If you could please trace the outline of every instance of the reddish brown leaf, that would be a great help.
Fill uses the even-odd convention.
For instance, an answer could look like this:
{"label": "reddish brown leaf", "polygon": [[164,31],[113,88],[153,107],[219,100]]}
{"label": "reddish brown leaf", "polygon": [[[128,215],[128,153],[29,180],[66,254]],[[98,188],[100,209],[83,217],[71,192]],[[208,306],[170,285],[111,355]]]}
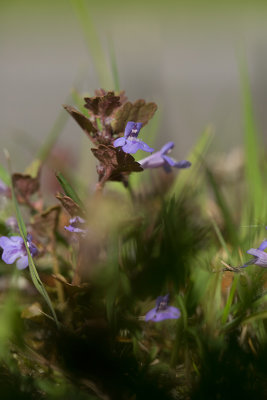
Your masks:
{"label": "reddish brown leaf", "polygon": [[74,119],[87,135],[93,142],[93,143],[97,143],[97,130],[93,125],[89,118],[85,116],[72,106],[65,105],[63,106],[66,110]]}
{"label": "reddish brown leaf", "polygon": [[120,149],[110,146],[101,145],[96,149],[91,149],[94,155],[101,163],[101,167],[98,171],[100,180],[105,176],[107,180],[125,181],[125,176],[133,172],[139,172],[143,170],[139,163],[129,154],[124,152]]}
{"label": "reddish brown leaf", "polygon": [[12,181],[15,188],[15,190],[17,190],[19,194],[24,200],[28,200],[30,196],[37,192],[39,188],[39,173],[37,177],[33,178],[32,176],[18,173],[14,173],[12,176]]}
{"label": "reddish brown leaf", "polygon": [[148,123],[148,122],[153,116],[157,109],[157,105],[152,102],[147,104],[144,100],[140,99],[133,103],[127,101],[121,108],[117,110],[114,117],[114,121],[112,123],[113,132],[117,134],[124,132],[126,124],[129,121],[140,122],[144,125]]}
{"label": "reddish brown leaf", "polygon": [[59,194],[55,196],[61,203],[62,205],[71,216],[71,217],[80,216],[84,216],[84,212],[83,211],[76,202],[75,202],[68,196],[61,194]]}
{"label": "reddish brown leaf", "polygon": [[121,105],[120,100],[120,96],[116,96],[115,97],[114,92],[106,92],[102,89],[97,93],[103,93],[102,95],[94,97],[86,98],[84,99],[86,103],[85,106],[90,111],[96,116],[98,116],[107,117],[111,115],[113,111]]}
{"label": "reddish brown leaf", "polygon": [[37,233],[37,235],[46,237],[49,236],[55,232],[57,228],[58,224],[59,216],[61,208],[58,204],[48,209],[42,213],[40,214],[35,215],[31,224],[32,229]]}

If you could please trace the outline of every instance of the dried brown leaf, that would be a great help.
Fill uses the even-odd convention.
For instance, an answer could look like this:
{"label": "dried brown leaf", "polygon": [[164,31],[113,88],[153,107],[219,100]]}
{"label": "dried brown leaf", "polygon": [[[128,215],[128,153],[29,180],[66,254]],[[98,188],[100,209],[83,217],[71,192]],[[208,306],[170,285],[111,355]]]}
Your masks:
{"label": "dried brown leaf", "polygon": [[36,302],[32,304],[27,308],[23,309],[21,316],[24,319],[34,319],[34,320],[38,319],[43,318],[43,314],[41,305],[37,302]]}
{"label": "dried brown leaf", "polygon": [[116,96],[115,97],[114,92],[106,92],[102,89],[101,89],[96,93],[101,95],[99,96],[87,98],[84,99],[86,103],[85,104],[84,106],[96,116],[99,116],[106,117],[110,116],[115,109],[121,106],[120,97],[121,96]]}
{"label": "dried brown leaf", "polygon": [[124,152],[120,149],[110,146],[100,145],[97,149],[91,148],[94,155],[100,162],[102,167],[99,171],[100,180],[105,176],[107,180],[125,181],[124,175],[128,175],[132,172],[141,172],[143,169],[139,163],[129,154]]}
{"label": "dried brown leaf", "polygon": [[74,119],[87,135],[93,142],[93,143],[97,143],[97,130],[93,125],[89,118],[88,118],[78,111],[78,110],[71,106],[66,105],[62,105],[66,110]]}
{"label": "dried brown leaf", "polygon": [[140,122],[144,125],[148,123],[148,122],[153,116],[157,109],[157,105],[153,102],[147,103],[142,99],[140,99],[133,103],[127,102],[115,113],[114,120],[112,123],[113,133],[118,134],[124,132],[127,122],[132,121],[136,122]]}
{"label": "dried brown leaf", "polygon": [[30,196],[37,192],[39,189],[40,184],[39,181],[39,173],[37,177],[33,178],[31,175],[18,173],[14,173],[13,175],[12,173],[12,181],[15,188],[18,192],[18,193],[24,200],[28,200]]}
{"label": "dried brown leaf", "polygon": [[55,232],[57,228],[58,224],[59,216],[61,208],[59,205],[56,205],[39,214],[35,215],[31,224],[32,229],[37,233],[37,235],[46,237],[49,236]]}
{"label": "dried brown leaf", "polygon": [[62,205],[71,216],[71,217],[80,216],[84,216],[84,212],[83,211],[76,202],[75,202],[68,196],[61,194],[59,194],[55,196],[61,203]]}

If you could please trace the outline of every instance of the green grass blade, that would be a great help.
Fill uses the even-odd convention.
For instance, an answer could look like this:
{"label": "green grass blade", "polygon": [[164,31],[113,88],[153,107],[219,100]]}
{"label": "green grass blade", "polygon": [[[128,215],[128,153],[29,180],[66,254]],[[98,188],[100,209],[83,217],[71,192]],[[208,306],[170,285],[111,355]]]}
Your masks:
{"label": "green grass blade", "polygon": [[262,311],[254,313],[247,317],[243,319],[242,324],[247,324],[258,320],[265,319],[267,318],[267,311],[265,310],[263,311]]}
{"label": "green grass blade", "polygon": [[245,64],[244,62],[240,64],[240,70],[242,89],[244,117],[244,137],[245,159],[245,173],[249,190],[248,193],[248,200],[247,205],[254,210],[254,217],[256,221],[263,218],[262,209],[266,198],[260,166],[261,153],[259,143],[259,136],[254,117],[252,100],[248,76]]}
{"label": "green grass blade", "polygon": [[89,52],[92,58],[96,73],[97,73],[100,85],[104,88],[108,88],[108,89],[112,87],[112,80],[105,55],[102,49],[101,43],[99,39],[98,34],[94,25],[93,20],[90,14],[89,8],[85,0],[70,0],[80,22],[81,27],[83,31]]}
{"label": "green grass blade", "polygon": [[50,310],[56,324],[59,328],[59,323],[54,309],[52,303],[40,278],[34,263],[29,249],[27,243],[27,231],[26,226],[22,217],[16,197],[13,183],[11,182],[11,187],[13,204],[14,204],[17,221],[21,237],[22,237],[24,242],[28,257],[30,274],[34,285],[38,291],[44,298]]}
{"label": "green grass blade", "polygon": [[227,245],[221,232],[215,220],[213,219],[211,219],[211,221],[213,225],[215,232],[221,245],[224,249],[231,263],[232,263],[232,258],[227,246]]}
{"label": "green grass blade", "polygon": [[108,44],[109,42],[109,49],[111,68],[114,86],[114,90],[117,92],[121,91],[120,90],[119,75],[118,70],[117,63],[114,46],[112,39],[110,37]]}
{"label": "green grass blade", "polygon": [[63,175],[59,172],[57,174],[56,172],[56,177],[58,180],[66,195],[70,197],[73,200],[82,208],[84,208],[83,204],[76,192],[69,183]]}
{"label": "green grass blade", "polygon": [[215,179],[213,174],[210,169],[206,166],[206,172],[208,180],[209,183],[213,191],[216,201],[217,204],[221,212],[230,242],[234,245],[238,245],[239,241],[237,232],[230,210],[221,190]]}
{"label": "green grass blade", "polygon": [[222,324],[225,324],[228,318],[230,311],[231,307],[234,297],[235,291],[236,293],[237,281],[238,277],[236,275],[233,280],[229,295],[227,299],[227,301],[223,311],[222,320]]}

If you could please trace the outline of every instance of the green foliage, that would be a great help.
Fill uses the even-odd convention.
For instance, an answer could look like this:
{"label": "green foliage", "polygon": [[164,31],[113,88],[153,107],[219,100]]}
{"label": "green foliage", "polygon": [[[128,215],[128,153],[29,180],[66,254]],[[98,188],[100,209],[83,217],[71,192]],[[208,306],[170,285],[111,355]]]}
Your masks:
{"label": "green foliage", "polygon": [[56,173],[56,177],[65,193],[68,197],[69,197],[77,204],[82,208],[84,208],[83,204],[76,192],[72,187],[70,184],[63,175],[62,173],[58,172]]}

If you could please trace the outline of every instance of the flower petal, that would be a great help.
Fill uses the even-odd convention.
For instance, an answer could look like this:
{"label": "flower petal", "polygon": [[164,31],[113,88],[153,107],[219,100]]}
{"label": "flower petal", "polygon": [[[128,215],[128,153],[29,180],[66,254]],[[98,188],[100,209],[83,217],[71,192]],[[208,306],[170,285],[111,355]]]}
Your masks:
{"label": "flower petal", "polygon": [[165,162],[162,158],[160,152],[157,152],[137,162],[145,169],[148,168],[155,168],[163,166],[163,165]]}
{"label": "flower petal", "polygon": [[135,141],[127,140],[125,145],[122,148],[122,149],[125,153],[129,153],[133,154],[140,150],[140,143],[139,141]]}
{"label": "flower petal", "polygon": [[175,307],[171,306],[169,306],[165,309],[167,310],[158,311],[157,313],[156,308],[154,308],[147,313],[145,317],[145,321],[148,321],[159,322],[166,319],[178,319],[181,315],[181,313],[179,309]]}
{"label": "flower petal", "polygon": [[113,146],[115,147],[119,147],[125,145],[126,141],[124,137],[120,137],[118,138],[113,142]]}
{"label": "flower petal", "polygon": [[255,264],[265,268],[266,266],[267,268],[267,253],[266,253],[263,251],[256,249],[252,248],[248,250],[247,253],[256,257]]}
{"label": "flower petal", "polygon": [[12,245],[12,241],[10,240],[11,239],[5,236],[1,236],[3,237],[0,237],[0,247],[4,248],[3,249],[7,246],[8,246]]}
{"label": "flower petal", "polygon": [[133,121],[129,121],[129,123],[128,121],[125,128],[124,137],[126,138],[130,135],[132,130],[134,127],[135,123]]}
{"label": "flower petal", "polygon": [[261,250],[262,251],[266,249],[267,247],[267,240],[264,240],[260,245],[258,248],[258,250]]}
{"label": "flower petal", "polygon": [[178,162],[171,158],[171,157],[164,155],[162,155],[162,158],[171,166],[177,168],[182,168],[180,169],[189,168],[191,165],[190,161],[184,160]]}
{"label": "flower petal", "polygon": [[2,260],[7,264],[13,264],[16,259],[25,255],[25,253],[23,250],[23,249],[13,246],[9,246],[4,249],[4,251],[2,255]]}
{"label": "flower petal", "polygon": [[[138,122],[128,121],[125,128],[124,136],[126,139],[131,135],[137,137],[142,126],[142,123]],[[137,132],[132,132],[135,131]]]}
{"label": "flower petal", "polygon": [[160,153],[163,155],[167,154],[174,146],[175,145],[174,142],[171,141],[167,143],[161,148]]}
{"label": "flower petal", "polygon": [[188,168],[192,165],[191,162],[190,162],[186,160],[181,160],[183,161],[176,162],[174,166],[176,168],[178,168],[183,169]]}
{"label": "flower petal", "polygon": [[168,156],[164,155],[162,155],[162,157],[170,166],[174,167],[176,162],[175,160]]}
{"label": "flower petal", "polygon": [[154,318],[155,318],[157,314],[156,311],[156,307],[154,308],[147,313],[145,317],[145,321],[154,320]]}
{"label": "flower petal", "polygon": [[140,146],[139,149],[143,150],[143,151],[152,153],[154,150],[154,149],[150,147],[144,142],[140,140],[139,142]]}
{"label": "flower petal", "polygon": [[0,179],[0,195],[7,195],[9,191],[9,187]]}
{"label": "flower petal", "polygon": [[27,255],[20,258],[16,261],[16,267],[20,270],[27,268],[29,264],[28,260],[28,256]]}
{"label": "flower petal", "polygon": [[18,245],[20,244],[21,246],[24,242],[22,237],[20,236],[11,236],[10,239],[14,244]]}

